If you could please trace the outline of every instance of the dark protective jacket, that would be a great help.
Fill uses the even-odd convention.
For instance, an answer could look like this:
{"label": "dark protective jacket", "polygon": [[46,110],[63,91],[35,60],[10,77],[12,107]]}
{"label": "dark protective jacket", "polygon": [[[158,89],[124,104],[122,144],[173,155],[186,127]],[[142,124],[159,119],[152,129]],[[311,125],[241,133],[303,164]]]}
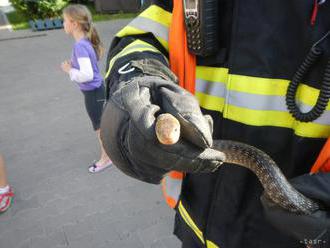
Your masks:
{"label": "dark protective jacket", "polygon": [[[290,80],[313,44],[323,36],[330,28],[330,0],[319,6],[314,26],[310,22],[314,6],[314,0],[219,0],[219,22],[217,27],[220,37],[218,52],[208,57],[197,57],[196,80],[196,95],[204,112],[211,115],[214,121],[214,139],[226,139],[238,141],[252,145],[268,153],[280,167],[287,177],[291,178],[308,172],[314,162],[326,139],[330,134],[330,106],[328,105],[322,116],[312,122],[305,123],[295,120],[288,111],[285,102],[285,95]],[[197,247],[244,248],[286,248],[305,247],[301,241],[293,239],[275,229],[264,219],[259,197],[262,192],[262,188],[255,175],[246,169],[225,163],[217,172],[210,174],[188,174],[184,179],[176,218],[175,233],[182,240],[192,240]],[[154,1],[154,3],[117,34],[109,50],[106,82],[110,90],[118,81],[118,69],[132,59],[147,58],[168,59],[168,29],[171,23],[172,1]],[[323,72],[327,62],[330,58],[330,38],[322,41],[322,48],[326,51],[300,84],[296,99],[302,111],[307,111],[315,104],[321,85]]]}

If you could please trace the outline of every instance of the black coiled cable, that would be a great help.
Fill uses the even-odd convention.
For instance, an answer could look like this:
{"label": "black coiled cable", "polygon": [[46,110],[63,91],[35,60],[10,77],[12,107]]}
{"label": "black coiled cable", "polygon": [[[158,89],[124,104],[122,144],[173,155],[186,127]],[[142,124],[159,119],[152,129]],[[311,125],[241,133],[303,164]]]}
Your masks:
{"label": "black coiled cable", "polygon": [[329,101],[330,95],[330,59],[328,62],[324,72],[323,79],[321,86],[320,92],[316,103],[314,107],[310,111],[306,113],[302,113],[296,103],[295,97],[300,81],[301,83],[304,77],[314,64],[318,58],[322,55],[322,51],[315,46],[313,46],[302,64],[298,69],[289,85],[287,89],[286,99],[286,103],[290,113],[292,114],[295,119],[304,122],[310,122],[316,119],[322,115]]}

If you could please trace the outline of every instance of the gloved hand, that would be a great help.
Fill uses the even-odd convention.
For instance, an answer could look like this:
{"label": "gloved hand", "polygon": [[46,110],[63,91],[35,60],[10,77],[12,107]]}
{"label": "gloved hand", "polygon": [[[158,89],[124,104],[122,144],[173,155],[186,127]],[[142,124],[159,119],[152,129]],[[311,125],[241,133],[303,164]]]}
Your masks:
{"label": "gloved hand", "polygon": [[280,230],[294,237],[303,244],[310,245],[310,247],[330,247],[330,173],[320,173],[312,175],[307,174],[297,177],[291,180],[290,181],[294,188],[303,194],[319,203],[322,207],[322,209],[316,211],[309,215],[300,215],[283,210],[283,209],[276,205],[263,195],[261,200],[264,210],[265,217],[276,227]]}
{"label": "gloved hand", "polygon": [[[160,182],[165,173],[171,170],[176,170],[186,172],[211,172],[217,169],[225,158],[223,153],[209,148],[212,144],[212,118],[202,114],[197,101],[191,94],[177,85],[175,75],[161,62],[152,59],[129,62],[131,67],[125,69],[132,72],[133,77],[125,81],[120,81],[112,92],[103,112],[101,124],[101,137],[105,150],[118,168],[128,175],[143,181],[156,184]],[[181,125],[181,137],[177,144],[168,146],[158,142],[155,132],[155,121],[157,116],[162,113],[170,113],[178,119]],[[122,76],[127,79],[127,73]]]}

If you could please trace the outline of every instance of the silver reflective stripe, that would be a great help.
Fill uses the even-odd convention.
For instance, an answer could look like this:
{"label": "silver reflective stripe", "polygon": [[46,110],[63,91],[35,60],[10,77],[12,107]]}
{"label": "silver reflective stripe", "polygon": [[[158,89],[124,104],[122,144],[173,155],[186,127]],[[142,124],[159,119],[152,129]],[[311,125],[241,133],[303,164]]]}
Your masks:
{"label": "silver reflective stripe", "polygon": [[[214,82],[198,79],[196,81],[196,91],[199,92],[210,95],[225,99],[227,104],[235,106],[254,110],[267,111],[277,111],[288,112],[285,100],[285,96],[269,95],[264,95],[247,93],[235,91],[227,91],[225,83]],[[330,111],[326,110],[320,117],[312,122],[324,125],[330,125]],[[313,106],[307,105],[303,103],[299,102],[298,105],[300,109],[303,113],[310,111]]]}
{"label": "silver reflective stripe", "polygon": [[150,19],[143,17],[139,16],[136,18],[130,23],[127,25],[144,31],[153,33],[154,35],[159,37],[163,39],[168,42],[168,28],[165,26],[161,24]]}
{"label": "silver reflective stripe", "polygon": [[269,95],[262,95],[246,93],[234,91],[230,91],[229,94],[229,98],[228,103],[235,106],[247,108],[255,110],[261,110],[282,111],[287,111],[287,109],[285,101],[285,97],[281,96]]}
{"label": "silver reflective stripe", "polygon": [[[234,91],[229,91],[228,98],[228,104],[236,106],[255,110],[270,111],[276,111],[289,112],[286,105],[285,96],[263,95],[246,93]],[[326,110],[318,119],[312,122],[324,125],[330,125],[330,111]],[[304,113],[310,111],[313,107],[300,102],[299,105],[300,111]]]}
{"label": "silver reflective stripe", "polygon": [[182,180],[180,179],[174,179],[169,176],[166,176],[165,182],[166,192],[167,195],[172,198],[176,201],[178,201],[181,190]]}
{"label": "silver reflective stripe", "polygon": [[196,84],[195,88],[197,92],[200,92],[214,96],[215,96],[223,98],[225,97],[226,87],[227,86],[223,83],[219,82],[215,82],[198,79],[196,79]]}

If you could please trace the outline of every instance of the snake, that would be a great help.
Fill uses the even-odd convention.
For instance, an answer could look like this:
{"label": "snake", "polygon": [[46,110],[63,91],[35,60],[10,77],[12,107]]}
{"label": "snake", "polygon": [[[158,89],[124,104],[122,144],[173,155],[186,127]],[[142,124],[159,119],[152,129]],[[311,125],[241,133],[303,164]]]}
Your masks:
{"label": "snake", "polygon": [[[284,175],[274,160],[267,154],[261,150],[250,145],[239,142],[227,140],[214,140],[212,148],[224,153],[226,158],[224,162],[241,166],[250,170],[256,175],[264,189],[265,196],[274,203],[284,209],[290,212],[303,215],[308,215],[321,208],[318,203],[299,192],[293,187]],[[156,122],[156,133],[159,141],[164,144],[169,145],[176,143],[178,139],[179,122],[174,117],[167,113],[158,118],[159,123]]]}
{"label": "snake", "polygon": [[308,215],[321,208],[318,203],[298,192],[289,182],[273,159],[263,151],[253,146],[238,142],[227,140],[213,140],[213,148],[222,152],[226,155],[226,159],[224,162],[241,166],[251,170],[256,175],[264,189],[264,192],[267,198],[284,209],[294,213]]}

